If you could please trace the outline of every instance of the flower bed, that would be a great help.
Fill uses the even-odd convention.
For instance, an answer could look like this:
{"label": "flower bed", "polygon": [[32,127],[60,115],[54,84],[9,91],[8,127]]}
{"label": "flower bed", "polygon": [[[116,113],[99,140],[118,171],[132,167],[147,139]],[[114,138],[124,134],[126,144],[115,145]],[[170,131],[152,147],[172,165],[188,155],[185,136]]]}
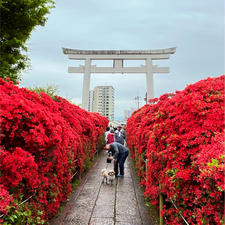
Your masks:
{"label": "flower bed", "polygon": [[[157,99],[151,100],[150,104],[145,106],[133,113],[127,124],[128,144],[138,169],[138,175],[142,178],[141,183],[145,188],[145,194],[150,200],[152,204],[158,206],[159,193],[163,194],[165,202],[162,214],[165,218],[165,224],[183,224],[180,214],[187,220],[189,224],[224,224],[224,212],[223,208],[224,196],[224,129],[224,75],[217,78],[209,78],[188,86],[183,91],[179,91],[174,94],[166,94]],[[171,203],[173,201],[179,209],[177,211]],[[147,173],[145,169],[145,158],[147,161]]]}
{"label": "flower bed", "polygon": [[[15,220],[19,221],[19,217],[23,218],[22,224],[30,224],[43,223],[55,214],[60,206],[60,204],[66,200],[71,190],[71,178],[75,171],[82,173],[85,161],[93,157],[97,145],[102,136],[108,123],[108,120],[96,113],[90,113],[70,103],[61,97],[57,97],[54,101],[46,94],[42,93],[39,95],[24,88],[19,88],[10,82],[6,82],[0,79],[0,138],[1,142],[0,147],[0,209],[1,213],[7,214],[10,210]],[[18,204],[28,197],[33,196],[29,201],[23,204],[22,208],[22,212],[18,213]],[[24,220],[25,217],[22,213],[26,210],[28,219]],[[10,209],[5,206],[10,205]]]}

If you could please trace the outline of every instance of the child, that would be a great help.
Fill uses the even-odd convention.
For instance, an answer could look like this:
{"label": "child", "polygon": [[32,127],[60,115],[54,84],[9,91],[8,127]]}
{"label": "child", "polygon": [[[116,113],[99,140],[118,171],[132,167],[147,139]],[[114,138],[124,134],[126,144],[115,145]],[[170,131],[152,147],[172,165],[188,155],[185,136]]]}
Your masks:
{"label": "child", "polygon": [[110,132],[107,136],[107,144],[109,144],[113,142],[114,142],[114,130],[110,130]]}

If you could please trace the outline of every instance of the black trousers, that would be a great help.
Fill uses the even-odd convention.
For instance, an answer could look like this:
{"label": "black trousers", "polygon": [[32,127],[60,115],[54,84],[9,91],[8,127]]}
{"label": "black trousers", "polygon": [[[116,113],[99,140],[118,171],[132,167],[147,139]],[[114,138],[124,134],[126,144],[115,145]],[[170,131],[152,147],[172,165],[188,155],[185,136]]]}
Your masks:
{"label": "black trousers", "polygon": [[117,176],[118,174],[118,166],[120,170],[120,175],[124,175],[124,165],[125,161],[128,156],[129,152],[127,151],[123,153],[118,157],[118,158],[114,166],[115,175]]}

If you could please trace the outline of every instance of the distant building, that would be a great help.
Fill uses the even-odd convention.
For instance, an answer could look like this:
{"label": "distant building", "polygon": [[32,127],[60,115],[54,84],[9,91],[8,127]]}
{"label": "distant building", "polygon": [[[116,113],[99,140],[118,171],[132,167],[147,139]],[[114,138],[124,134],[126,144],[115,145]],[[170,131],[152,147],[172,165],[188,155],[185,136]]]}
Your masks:
{"label": "distant building", "polygon": [[92,90],[90,91],[89,92],[89,97],[88,106],[88,110],[89,112],[93,112],[93,107],[94,95],[94,91]]}
{"label": "distant building", "polygon": [[129,110],[124,110],[124,119],[126,120],[130,117],[131,113],[131,111]]}
{"label": "distant building", "polygon": [[111,86],[96,86],[93,91],[90,91],[89,94],[89,102],[88,111],[93,112],[97,112],[106,117],[111,121],[115,120],[114,119],[114,88]]}
{"label": "distant building", "polygon": [[134,108],[129,109],[131,110],[124,110],[124,120],[127,121],[127,120],[136,109]]}

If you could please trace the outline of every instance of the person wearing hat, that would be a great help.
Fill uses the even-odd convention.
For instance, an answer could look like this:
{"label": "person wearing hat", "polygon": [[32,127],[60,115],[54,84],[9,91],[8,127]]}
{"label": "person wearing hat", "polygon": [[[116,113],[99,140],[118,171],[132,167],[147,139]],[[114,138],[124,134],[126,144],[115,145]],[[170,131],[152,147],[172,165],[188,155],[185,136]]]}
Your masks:
{"label": "person wearing hat", "polygon": [[119,125],[117,128],[117,130],[115,132],[114,138],[115,142],[119,143],[123,145],[125,144],[125,140],[126,138],[125,131],[121,128],[123,127]]}

